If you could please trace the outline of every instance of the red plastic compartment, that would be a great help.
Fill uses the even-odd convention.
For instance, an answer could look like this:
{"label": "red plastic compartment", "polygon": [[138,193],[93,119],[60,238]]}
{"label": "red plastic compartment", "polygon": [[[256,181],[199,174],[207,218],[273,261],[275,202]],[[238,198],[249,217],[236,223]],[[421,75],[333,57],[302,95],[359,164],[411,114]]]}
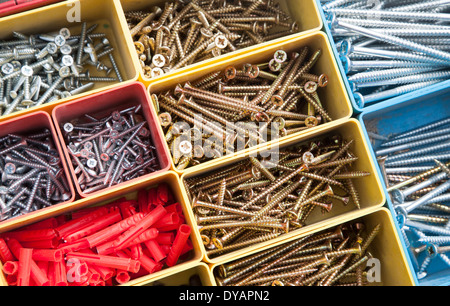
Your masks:
{"label": "red plastic compartment", "polygon": [[59,2],[61,2],[61,0],[12,0],[1,3],[0,4],[0,17],[2,17],[23,12],[30,10],[48,5]]}
{"label": "red plastic compartment", "polygon": [[[153,109],[150,105],[150,98],[143,84],[139,82],[132,82],[115,88],[78,99],[62,105],[57,106],[53,110],[52,117],[55,124],[59,139],[75,186],[80,196],[84,198],[108,191],[125,184],[135,184],[140,180],[170,170],[171,164],[168,148],[158,126],[159,121]],[[79,184],[63,134],[62,127],[63,124],[79,118],[87,114],[101,118],[101,117],[109,115],[114,111],[121,110],[138,105],[142,105],[142,114],[147,122],[152,143],[155,147],[160,169],[156,171],[128,181],[87,194],[83,192],[82,188]]]}
{"label": "red plastic compartment", "polygon": [[0,222],[1,229],[26,223],[32,220],[37,220],[47,213],[48,211],[64,205],[73,202],[75,198],[75,191],[71,181],[68,168],[63,155],[63,151],[60,145],[56,131],[53,125],[51,117],[46,112],[41,111],[14,118],[0,123],[0,138],[9,134],[27,134],[44,129],[49,129],[51,132],[52,138],[55,148],[59,155],[66,180],[70,190],[71,196],[68,200],[30,213]]}

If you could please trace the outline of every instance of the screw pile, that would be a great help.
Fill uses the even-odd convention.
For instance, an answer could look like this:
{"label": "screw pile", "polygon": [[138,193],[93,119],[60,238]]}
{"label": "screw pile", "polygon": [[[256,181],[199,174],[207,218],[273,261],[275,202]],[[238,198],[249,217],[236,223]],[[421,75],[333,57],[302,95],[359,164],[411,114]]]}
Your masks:
{"label": "screw pile", "polygon": [[65,140],[78,180],[78,184],[86,195],[156,171],[160,169],[156,149],[152,144],[151,135],[141,111],[141,105],[120,110],[116,110],[105,116],[100,118],[87,114],[82,118],[60,124]]}
{"label": "screw pile", "polygon": [[[338,48],[342,62],[357,104],[361,108],[387,99],[414,91],[448,79],[450,75],[450,61],[449,44],[450,38],[448,12],[450,5],[448,0],[428,1],[381,1],[374,7],[371,1],[333,0],[324,2],[323,7],[334,40]],[[414,30],[410,27],[414,23]]]}
{"label": "screw pile", "polygon": [[450,261],[444,252],[438,252],[439,248],[449,243],[450,231],[450,210],[448,206],[450,202],[450,144],[450,118],[446,118],[421,127],[388,137],[381,141],[381,147],[375,152],[379,157],[379,163],[384,173],[388,191],[397,214],[405,242],[411,248],[416,259],[423,262],[417,265],[417,277],[421,279],[427,277],[427,268],[431,263],[433,258],[440,258],[450,267]]}
{"label": "screw pile", "polygon": [[316,208],[320,208],[323,213],[331,212],[333,205],[353,205],[360,209],[360,199],[354,183],[356,179],[371,175],[367,172],[353,169],[353,163],[359,159],[350,150],[353,140],[346,141],[337,135],[307,142],[274,152],[270,158],[250,157],[233,165],[220,168],[207,174],[185,179],[183,183],[190,198],[192,206],[208,256],[214,257],[277,237],[291,230],[304,227]]}
{"label": "screw pile", "polygon": [[369,284],[364,266],[373,255],[367,250],[372,246],[372,242],[382,229],[379,223],[373,228],[367,228],[363,222],[355,222],[343,224],[331,230],[305,236],[292,241],[219,266],[214,271],[216,281],[219,286],[343,286],[361,286]]}
{"label": "screw pile", "polygon": [[2,178],[0,185],[0,220],[5,220],[60,203],[69,200],[72,196],[64,170],[62,166],[60,157],[54,145],[50,129],[43,129],[31,134],[10,134],[0,139],[0,171]]}
{"label": "screw pile", "polygon": [[217,1],[178,1],[166,2],[163,9],[157,6],[141,11],[130,11],[125,13],[130,31],[135,43],[136,50],[146,78],[154,78],[174,70],[239,49],[262,43],[274,39],[292,34],[298,31],[298,24],[291,21],[289,16],[279,8],[279,5],[270,0],[245,0],[243,1],[228,1],[222,5]]}
{"label": "screw pile", "polygon": [[181,170],[191,166],[272,140],[312,128],[318,125],[332,120],[319,96],[320,90],[328,84],[328,77],[324,74],[315,75],[311,71],[321,54],[321,49],[311,53],[307,46],[298,53],[294,52],[289,54],[279,49],[268,62],[256,64],[247,63],[240,67],[230,66],[221,71],[217,71],[191,83],[179,84],[170,91],[152,95],[153,102],[159,113],[159,117],[176,166]]}
{"label": "screw pile", "polygon": [[[93,88],[97,82],[114,82],[123,80],[112,53],[114,50],[104,33],[93,33],[99,25],[95,24],[89,27],[83,22],[80,35],[72,35],[69,29],[63,28],[58,32],[46,34],[26,35],[17,32],[13,33],[15,39],[0,41],[0,63],[1,67],[0,80],[0,107],[2,115],[8,115],[12,113],[51,102],[85,92]],[[94,67],[102,76],[94,76],[90,74],[90,67]],[[108,58],[112,66],[110,67],[103,63],[104,58]],[[116,73],[116,77],[109,77],[112,71]]]}

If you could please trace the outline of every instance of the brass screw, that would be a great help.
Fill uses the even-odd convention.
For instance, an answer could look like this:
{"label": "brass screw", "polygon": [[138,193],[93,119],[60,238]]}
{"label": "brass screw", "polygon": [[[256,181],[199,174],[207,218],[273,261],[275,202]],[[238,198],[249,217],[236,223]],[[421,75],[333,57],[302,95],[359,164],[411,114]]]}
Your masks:
{"label": "brass screw", "polygon": [[[363,222],[342,224],[334,229],[305,236],[279,246],[268,249],[243,258],[220,265],[213,271],[218,286],[240,286],[269,285],[274,284],[292,286],[314,285],[327,286],[344,284],[349,281],[361,286],[367,283],[363,278],[366,274],[359,268],[372,256],[368,250],[372,243],[375,236],[381,229],[381,225],[377,224],[367,235]],[[365,237],[366,245],[365,249],[361,244],[361,237]],[[345,278],[345,282],[341,279]]]}
{"label": "brass screw", "polygon": [[[250,42],[262,43],[277,37],[291,34],[299,30],[297,23],[289,21],[289,16],[274,5],[267,6],[261,1],[236,5],[230,4],[225,7],[215,8],[213,2],[207,4],[189,1],[185,3],[177,2],[166,3],[164,10],[157,6],[143,11],[130,11],[125,13],[131,33],[136,45],[138,55],[146,77],[152,78],[197,62],[245,47]],[[224,34],[227,40],[227,44],[223,46],[218,44],[210,45],[218,34]],[[166,62],[159,67],[155,67],[154,56],[159,57],[164,56]],[[233,21],[236,15],[244,13],[245,8],[244,18],[237,19],[238,23],[229,24],[229,20]],[[280,31],[274,30],[281,27],[289,29]],[[152,43],[150,39],[156,42]]]}
{"label": "brass screw", "polygon": [[[355,202],[352,196],[352,189],[348,188],[346,181],[360,179],[348,173],[366,173],[361,170],[352,170],[352,163],[359,159],[351,153],[350,146],[354,141],[346,141],[331,135],[281,149],[278,153],[278,163],[258,156],[251,156],[237,163],[200,176],[185,179],[184,184],[189,195],[193,200],[194,214],[198,215],[201,228],[199,230],[207,236],[209,240],[208,254],[215,256],[226,254],[228,250],[236,250],[249,244],[241,244],[231,247],[248,235],[254,239],[267,233],[268,227],[281,234],[305,226],[308,216],[316,209],[321,209],[325,212],[330,212],[335,205],[348,205],[352,202],[358,209],[359,197]],[[207,231],[212,229],[224,229],[223,234],[208,237]]]}
{"label": "brass screw", "polygon": [[[203,127],[202,145],[208,145],[215,140],[210,138],[211,134],[224,142],[216,143],[213,148],[206,150],[200,159],[193,155],[189,159],[183,158],[182,168],[196,165],[202,162],[273,140],[312,128],[331,119],[319,98],[319,88],[307,98],[313,101],[308,103],[302,112],[298,110],[304,106],[302,93],[310,95],[303,90],[306,80],[303,75],[309,78],[315,76],[307,73],[319,58],[320,50],[312,54],[310,59],[302,65],[308,53],[308,47],[304,47],[289,60],[287,53],[281,50],[276,51],[270,61],[259,64],[246,63],[241,67],[228,66],[222,71],[214,71],[202,78],[176,85],[168,91],[152,96],[157,105],[160,114],[164,114],[162,120],[161,125],[169,141],[173,141],[173,127],[179,122]],[[279,71],[270,78],[260,77],[262,69],[270,69],[272,60],[282,66]],[[246,84],[242,78],[255,84],[247,88],[240,84]],[[274,105],[272,97],[277,95],[281,98]],[[175,160],[175,164],[179,163],[179,157]],[[179,121],[171,122],[174,117]]]}

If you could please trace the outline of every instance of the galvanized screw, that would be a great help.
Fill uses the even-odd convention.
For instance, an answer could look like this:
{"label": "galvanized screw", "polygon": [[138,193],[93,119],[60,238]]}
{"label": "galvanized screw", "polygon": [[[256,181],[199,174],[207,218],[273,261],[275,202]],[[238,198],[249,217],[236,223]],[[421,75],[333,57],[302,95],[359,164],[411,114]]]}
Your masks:
{"label": "galvanized screw", "polygon": [[10,134],[2,139],[0,146],[0,159],[3,166],[3,171],[2,181],[0,184],[5,193],[6,200],[2,203],[1,220],[5,220],[63,202],[67,201],[71,197],[71,193],[68,184],[58,153],[54,148],[53,140],[50,135],[49,130],[45,129],[26,135],[20,135]]}
{"label": "galvanized screw", "polygon": [[[108,73],[114,69],[119,81],[124,80],[111,53],[113,49],[103,33],[93,34],[96,25],[89,27],[83,21],[81,35],[72,35],[67,28],[60,29],[59,34],[46,34],[26,36],[20,33],[15,35],[19,40],[8,40],[0,43],[0,58],[2,75],[0,79],[0,95],[2,102],[6,99],[5,103],[0,104],[3,109],[2,115],[8,115],[26,108],[35,107],[90,90],[95,83],[85,84],[81,83],[88,75],[88,81],[103,82],[115,82],[115,78],[107,79],[95,76],[90,76],[88,71],[82,74],[82,70],[89,65],[94,66],[98,71]],[[106,54],[110,55],[110,60],[113,66],[110,70],[98,59]],[[95,44],[95,39],[101,39],[101,43]],[[47,83],[43,82],[43,78],[47,79]]]}

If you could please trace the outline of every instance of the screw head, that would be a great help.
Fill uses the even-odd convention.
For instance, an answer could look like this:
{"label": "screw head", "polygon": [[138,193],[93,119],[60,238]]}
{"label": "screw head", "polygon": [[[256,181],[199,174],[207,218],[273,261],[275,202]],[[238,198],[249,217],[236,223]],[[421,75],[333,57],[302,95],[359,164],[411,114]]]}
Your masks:
{"label": "screw head", "polygon": [[244,190],[242,193],[243,199],[247,201],[249,201],[253,198],[254,194],[254,193],[253,189],[247,189],[249,190]]}
{"label": "screw head", "polygon": [[84,48],[84,52],[87,53],[93,53],[94,51],[93,45],[90,43],[88,43]]}
{"label": "screw head", "polygon": [[274,58],[276,62],[281,63],[283,63],[287,61],[288,57],[287,53],[283,50],[277,50],[274,54]]}
{"label": "screw head", "polygon": [[89,141],[88,140],[85,144],[84,142],[84,149],[89,150],[87,151],[91,151],[93,148],[93,143]]}
{"label": "screw head", "polygon": [[53,55],[57,53],[58,49],[58,46],[54,43],[48,43],[46,47],[47,50],[49,54]]}
{"label": "screw head", "polygon": [[154,78],[162,76],[164,73],[164,72],[161,68],[157,67],[156,67],[152,69],[150,74],[152,79],[153,78]]}
{"label": "screw head", "polygon": [[61,54],[66,55],[70,55],[72,52],[72,47],[70,45],[64,44],[66,45],[61,46],[60,50]]}
{"label": "screw head", "polygon": [[59,71],[59,76],[63,78],[66,78],[70,76],[70,67],[66,66],[63,66]]}
{"label": "screw head", "polygon": [[69,29],[67,28],[61,28],[59,32],[60,35],[66,39],[68,39],[71,35],[71,33]]}
{"label": "screw head", "polygon": [[148,137],[150,134],[149,130],[147,128],[143,128],[139,131],[138,135],[139,133],[139,136],[144,137]]}
{"label": "screw head", "polygon": [[350,54],[352,50],[352,44],[350,40],[345,40],[341,43],[340,54],[346,56]]}
{"label": "screw head", "polygon": [[97,165],[97,160],[92,158],[93,159],[88,159],[87,162],[87,166],[92,169],[96,167]]}
{"label": "screw head", "polygon": [[280,95],[274,95],[271,97],[271,101],[274,105],[279,106],[281,106],[284,102],[283,96],[282,98]]}
{"label": "screw head", "polygon": [[312,81],[308,81],[305,85],[304,88],[307,93],[313,93],[317,91],[318,85],[317,83]]}
{"label": "screw head", "polygon": [[25,100],[22,100],[21,104],[25,106],[30,106],[34,104],[36,102],[34,101],[29,99],[27,100],[23,99]]}
{"label": "screw head", "polygon": [[134,44],[136,51],[139,55],[143,54],[145,51],[145,47],[143,43],[139,42],[134,42]]}
{"label": "screw head", "polygon": [[110,135],[109,135],[111,139],[115,140],[118,139],[119,135],[119,132],[116,130],[111,130]]}
{"label": "screw head", "polygon": [[90,153],[87,149],[84,149],[80,150],[80,156],[83,158],[88,158],[90,154]]}
{"label": "screw head", "polygon": [[[60,164],[61,161],[59,157],[52,157],[49,161],[49,165],[54,166],[58,166],[56,165]],[[61,174],[62,176],[62,173]]]}
{"label": "screw head", "polygon": [[269,116],[265,113],[263,112],[259,112],[257,113],[252,113],[251,116],[251,120],[254,121],[263,122],[267,122],[269,120]]}
{"label": "screw head", "polygon": [[302,155],[302,159],[305,164],[311,164],[312,160],[314,159],[314,155],[310,152],[308,152],[310,151],[306,152]]}
{"label": "screw head", "polygon": [[224,75],[226,80],[230,80],[236,77],[236,75],[237,71],[235,67],[231,66],[228,66],[224,71]]}
{"label": "screw head", "polygon": [[253,166],[252,165],[251,171],[253,178],[257,179],[261,178],[262,174],[260,170],[257,167]]}
{"label": "screw head", "polygon": [[109,161],[110,159],[108,154],[104,153],[103,152],[100,156],[100,159],[105,162]]}
{"label": "screw head", "polygon": [[65,123],[63,127],[64,131],[68,133],[72,132],[74,129],[74,128],[73,124],[69,123]]}
{"label": "screw head", "polygon": [[66,41],[67,40],[63,37],[65,36],[59,35],[58,34],[55,38],[55,41],[54,41],[57,46],[60,47],[64,45],[65,45]]}
{"label": "screw head", "polygon": [[74,61],[72,56],[68,55],[64,55],[62,58],[62,64],[65,66],[69,66],[73,65]]}
{"label": "screw head", "polygon": [[363,108],[365,103],[364,101],[364,97],[361,93],[355,92],[353,95],[357,105],[361,108]]}
{"label": "screw head", "polygon": [[217,48],[218,47],[219,49],[223,49],[227,47],[228,43],[228,42],[227,38],[223,35],[218,35],[215,39],[214,41]]}
{"label": "screw head", "polygon": [[401,204],[402,203],[405,201],[405,197],[402,191],[397,189],[394,190],[393,189],[391,193],[393,198],[396,202]]}
{"label": "screw head", "polygon": [[122,117],[119,111],[114,111],[112,114],[112,119],[116,121],[120,121],[121,117]]}
{"label": "screw head", "polygon": [[310,116],[305,119],[305,126],[310,128],[313,127],[317,126],[319,123],[318,119],[314,116]]}
{"label": "screw head", "polygon": [[246,74],[249,78],[253,78],[253,79],[258,77],[260,72],[259,67],[255,65],[252,65],[248,70]]}
{"label": "screw head", "polygon": [[328,85],[329,81],[328,75],[324,74],[322,74],[319,76],[318,85],[320,87],[326,87]]}
{"label": "screw head", "polygon": [[8,193],[8,188],[5,186],[0,186],[0,194],[1,194],[3,195]]}
{"label": "screw head", "polygon": [[23,67],[22,65],[21,71],[22,75],[26,77],[30,77],[33,76],[33,70],[30,66],[26,65],[24,65]]}
{"label": "screw head", "polygon": [[279,62],[274,59],[271,59],[269,62],[269,68],[272,72],[276,72],[280,71],[282,67],[282,63]]}
{"label": "screw head", "polygon": [[430,257],[433,258],[438,257],[436,256],[440,253],[439,252],[437,245],[433,244],[430,244],[427,248],[427,252]]}
{"label": "screw head", "polygon": [[12,163],[6,163],[4,169],[5,173],[10,175],[15,173],[16,169],[16,165]]}
{"label": "screw head", "polygon": [[164,113],[159,114],[159,117],[160,123],[162,127],[166,127],[170,125],[172,121],[172,118],[170,114],[166,112]]}
{"label": "screw head", "polygon": [[180,142],[179,147],[180,152],[184,155],[187,155],[191,153],[193,148],[192,143],[190,141],[184,140]]}
{"label": "screw head", "polygon": [[166,58],[161,54],[155,54],[152,59],[152,63],[157,67],[160,68],[164,67],[166,64]]}
{"label": "screw head", "polygon": [[206,28],[204,28],[200,29],[200,31],[201,35],[207,38],[211,38],[214,35],[212,31],[211,31]]}
{"label": "screw head", "polygon": [[2,64],[1,72],[2,70],[3,74],[8,75],[13,73],[14,71],[14,67],[11,63],[7,63],[3,65]]}
{"label": "screw head", "polygon": [[276,129],[279,130],[283,129],[285,126],[285,122],[284,118],[280,117],[275,117],[277,118],[274,118],[272,122],[273,122]]}

